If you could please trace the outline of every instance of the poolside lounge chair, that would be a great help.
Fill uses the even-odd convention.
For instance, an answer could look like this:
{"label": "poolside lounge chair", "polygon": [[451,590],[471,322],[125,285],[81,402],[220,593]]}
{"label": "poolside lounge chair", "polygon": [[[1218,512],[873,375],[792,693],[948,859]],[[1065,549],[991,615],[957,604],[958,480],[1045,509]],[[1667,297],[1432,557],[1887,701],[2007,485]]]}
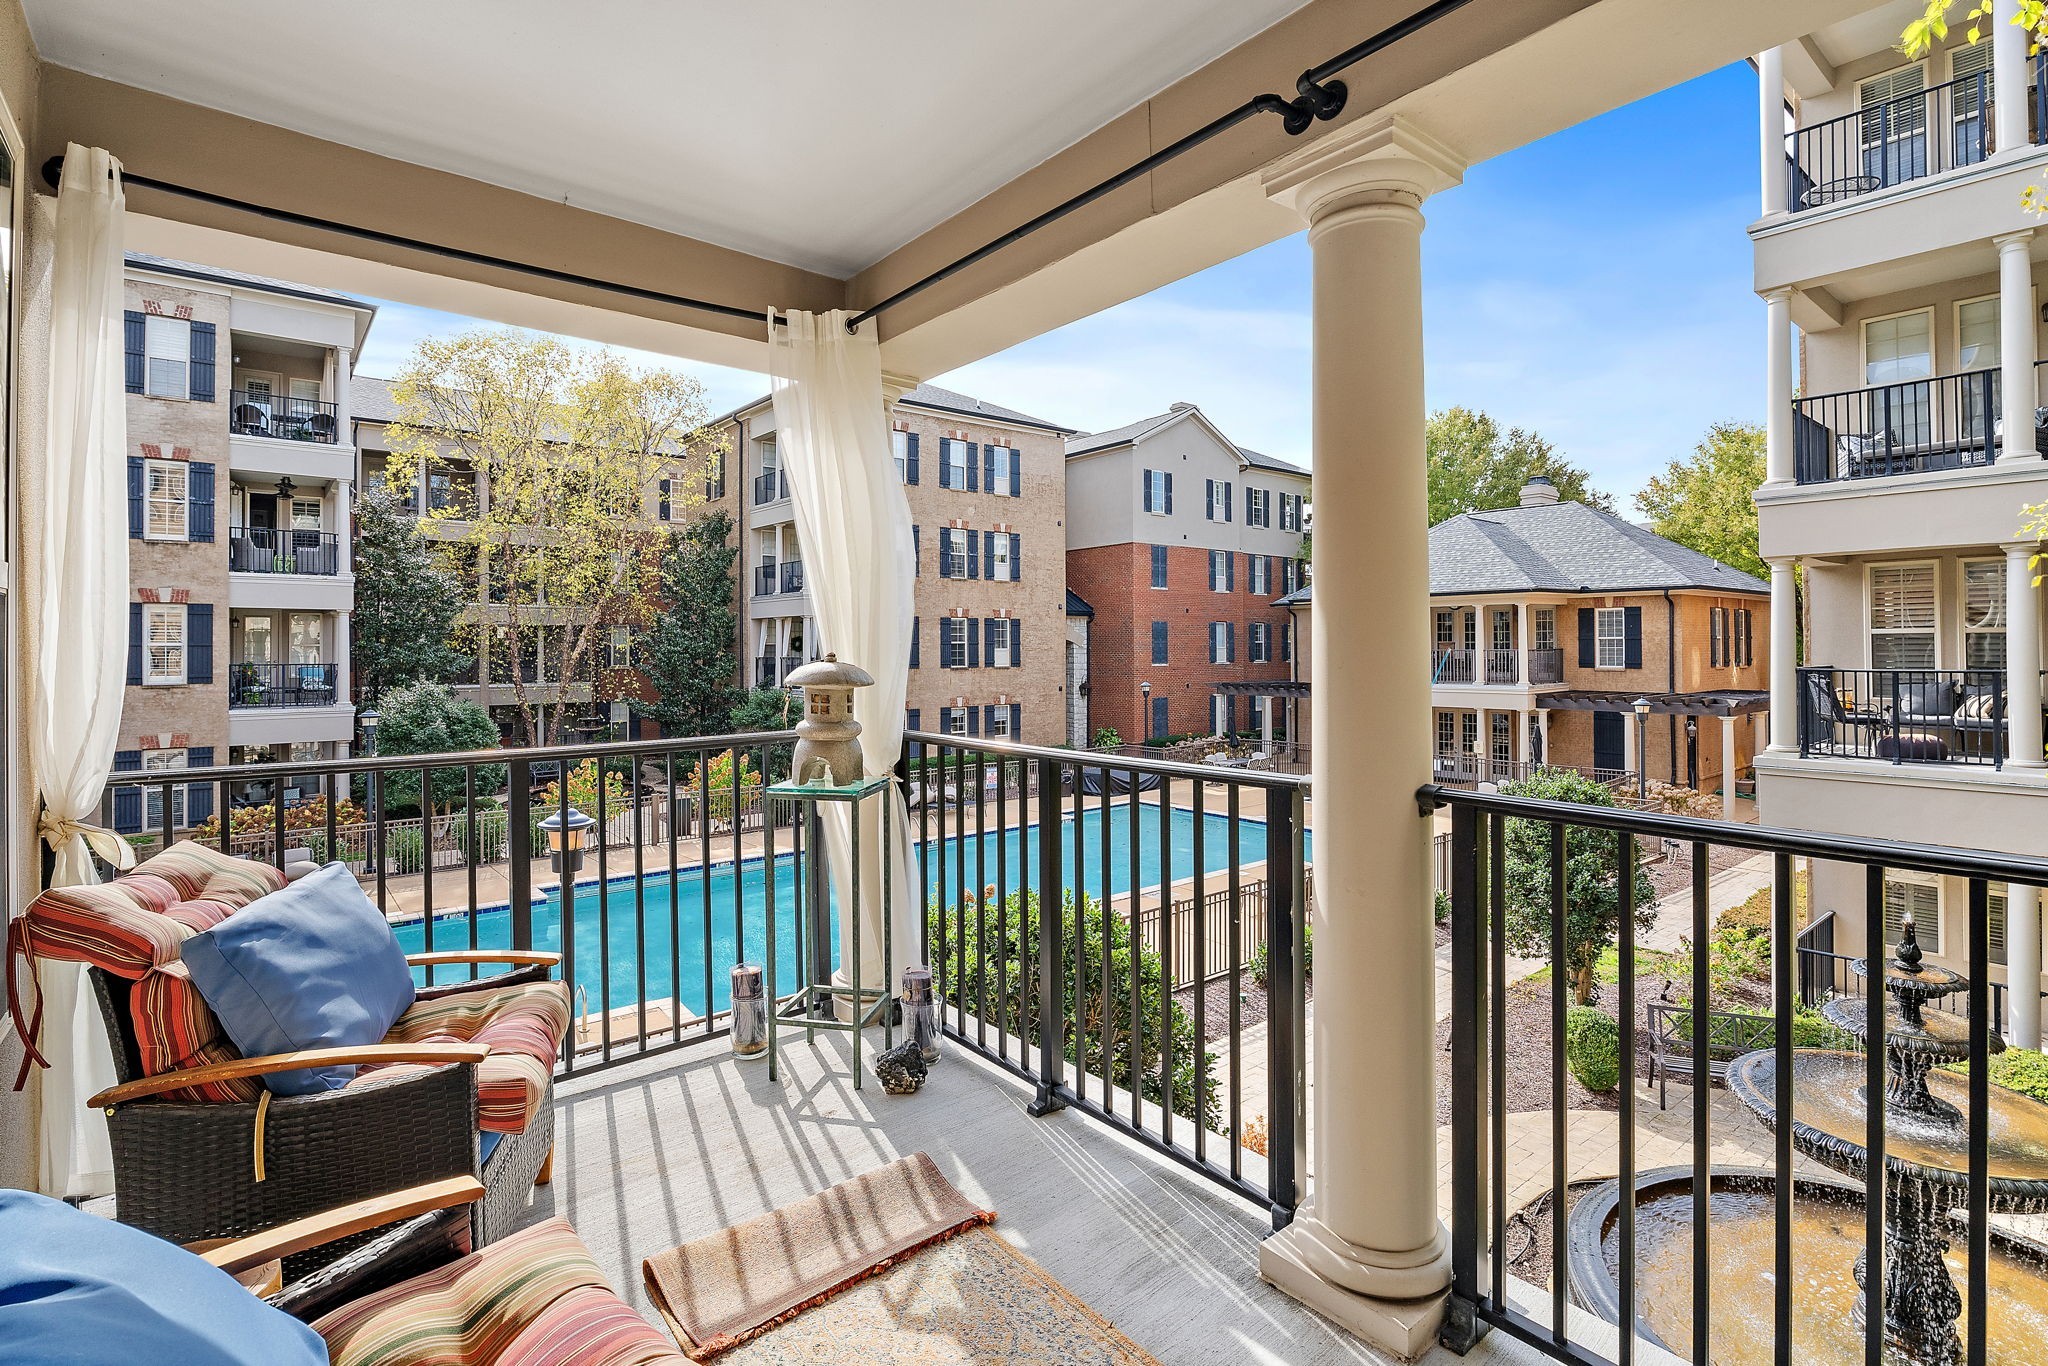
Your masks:
{"label": "poolside lounge chair", "polygon": [[[461,1176],[479,1180],[487,1191],[474,1215],[478,1243],[489,1243],[514,1227],[533,1185],[549,1179],[554,1133],[551,1073],[569,1021],[568,989],[550,977],[557,955],[531,952],[452,952],[409,956],[413,967],[505,963],[514,971],[481,980],[426,988],[379,1045],[243,1058],[179,961],[181,942],[285,884],[284,873],[195,843],[183,841],[107,884],[52,889],[39,895],[10,931],[10,954],[85,963],[106,1022],[119,1084],[87,1102],[108,1113],[120,1220],[180,1243],[246,1234],[422,1181]],[[354,1063],[360,1071],[344,1089],[298,1096],[270,1095],[260,1079],[268,1073]],[[32,1007],[15,1018],[31,1048],[37,1020]]]}

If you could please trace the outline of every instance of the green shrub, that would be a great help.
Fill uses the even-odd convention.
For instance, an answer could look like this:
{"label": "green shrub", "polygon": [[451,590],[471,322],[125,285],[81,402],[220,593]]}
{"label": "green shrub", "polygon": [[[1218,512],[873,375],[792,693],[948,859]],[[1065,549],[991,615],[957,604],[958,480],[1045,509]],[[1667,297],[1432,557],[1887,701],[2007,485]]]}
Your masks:
{"label": "green shrub", "polygon": [[[1201,1070],[1207,1104],[1203,1122],[1213,1130],[1221,1123],[1221,1087],[1216,1076],[1218,1056],[1200,1045],[1190,1014],[1176,1001],[1162,1032],[1162,994],[1170,996],[1160,954],[1133,942],[1125,918],[1104,914],[1100,902],[1084,895],[1080,898],[1081,962],[1073,951],[1074,897],[1068,892],[1056,930],[1062,940],[1065,1057],[1099,1079],[1107,1065],[1113,1086],[1136,1087],[1147,1101],[1167,1104],[1176,1115],[1195,1118],[1197,1065]],[[938,993],[946,1003],[967,1005],[1025,1039],[1037,1038],[1040,999],[1039,902],[1036,892],[1014,893],[1005,902],[946,907],[932,918],[928,949]],[[1134,1049],[1129,1028],[1129,1005],[1135,976],[1139,1001],[1139,1028]],[[1171,1098],[1161,1084],[1161,1059],[1171,1043]],[[1108,1013],[1104,1012],[1104,943],[1108,946]]]}
{"label": "green shrub", "polygon": [[1114,727],[1101,727],[1096,730],[1091,742],[1091,747],[1098,750],[1113,750],[1119,748],[1122,742],[1119,732]]}
{"label": "green shrub", "polygon": [[1452,907],[1450,897],[1446,891],[1440,889],[1435,892],[1434,903],[1434,917],[1435,923],[1440,924],[1447,922],[1450,917]]}
{"label": "green shrub", "polygon": [[[2010,1047],[1990,1060],[1990,1077],[1993,1082],[2048,1104],[2048,1054],[2023,1048]],[[1967,1074],[1967,1061],[1947,1065],[1949,1070]]]}
{"label": "green shrub", "polygon": [[[1262,989],[1267,987],[1270,968],[1268,946],[1263,940],[1256,947],[1245,964],[1245,969],[1255,983]],[[1304,978],[1312,977],[1313,941],[1312,926],[1304,924],[1303,931],[1302,958]]]}
{"label": "green shrub", "polygon": [[1572,1007],[1566,1014],[1565,1058],[1570,1072],[1587,1090],[1597,1093],[1612,1092],[1620,1081],[1620,1032],[1615,1020],[1596,1008]]}

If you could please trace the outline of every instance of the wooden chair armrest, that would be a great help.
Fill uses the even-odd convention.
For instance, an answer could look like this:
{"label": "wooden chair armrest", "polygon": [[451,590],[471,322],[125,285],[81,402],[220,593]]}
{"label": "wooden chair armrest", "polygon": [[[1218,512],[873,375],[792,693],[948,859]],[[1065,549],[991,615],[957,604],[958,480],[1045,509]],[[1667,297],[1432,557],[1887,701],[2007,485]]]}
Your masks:
{"label": "wooden chair armrest", "polygon": [[481,1063],[489,1054],[489,1046],[477,1044],[381,1044],[356,1047],[335,1047],[297,1051],[174,1070],[114,1086],[92,1097],[86,1104],[91,1108],[110,1107],[185,1087],[213,1082],[309,1068],[348,1065],[382,1065],[403,1063],[432,1066]]}
{"label": "wooden chair armrest", "polygon": [[407,965],[417,967],[462,964],[500,963],[515,966],[559,966],[562,957],[559,953],[539,951],[503,950],[461,950],[406,955]]}
{"label": "wooden chair armrest", "polygon": [[464,1176],[436,1181],[331,1209],[252,1235],[229,1241],[199,1254],[211,1264],[231,1274],[274,1259],[281,1259],[372,1229],[435,1210],[474,1203],[485,1198],[485,1187],[473,1177]]}

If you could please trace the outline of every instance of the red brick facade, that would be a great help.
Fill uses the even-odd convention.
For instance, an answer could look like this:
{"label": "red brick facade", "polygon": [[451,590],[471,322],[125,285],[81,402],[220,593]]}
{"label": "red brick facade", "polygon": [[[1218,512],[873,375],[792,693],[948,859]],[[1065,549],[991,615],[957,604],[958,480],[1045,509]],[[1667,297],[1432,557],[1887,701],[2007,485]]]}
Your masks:
{"label": "red brick facade", "polygon": [[[1152,546],[1138,542],[1068,551],[1067,583],[1096,610],[1090,631],[1089,727],[1114,727],[1127,744],[1156,734],[1144,718],[1142,682],[1152,683],[1151,698],[1168,700],[1167,734],[1206,733],[1212,729],[1212,697],[1219,683],[1287,679],[1286,636],[1291,614],[1270,604],[1281,595],[1281,560],[1274,556],[1267,592],[1251,593],[1249,554],[1235,551],[1235,588],[1228,594],[1209,589],[1209,551],[1192,545],[1167,547],[1167,588],[1152,588]],[[1216,621],[1235,624],[1235,663],[1210,664],[1210,625]],[[1251,663],[1251,626],[1262,622],[1270,628],[1271,662]],[[1153,622],[1167,622],[1168,663],[1153,664]],[[1237,728],[1249,731],[1257,726],[1253,700],[1241,697],[1234,702]]]}

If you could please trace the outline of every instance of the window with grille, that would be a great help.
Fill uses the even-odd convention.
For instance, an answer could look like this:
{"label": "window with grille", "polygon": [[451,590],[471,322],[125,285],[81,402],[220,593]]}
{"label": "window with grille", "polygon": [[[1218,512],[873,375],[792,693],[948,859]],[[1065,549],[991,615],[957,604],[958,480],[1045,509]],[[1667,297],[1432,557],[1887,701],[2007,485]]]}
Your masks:
{"label": "window with grille", "polygon": [[1262,488],[1246,486],[1246,522],[1247,526],[1263,528],[1270,527],[1270,492]]}
{"label": "window with grille", "polygon": [[1535,608],[1533,626],[1534,648],[1541,651],[1557,649],[1556,612],[1554,607]]}
{"label": "window with grille", "polygon": [[1006,705],[999,705],[990,708],[987,729],[988,735],[995,738],[1012,738],[1012,708]]}
{"label": "window with grille", "polygon": [[1963,564],[1965,666],[1974,669],[2004,669],[2006,662],[2006,621],[2005,566],[2003,561],[1970,561]]}
{"label": "window with grille", "polygon": [[904,431],[891,431],[892,454],[899,482],[907,482],[907,470],[909,434]]}
{"label": "window with grille", "polygon": [[998,533],[989,538],[989,550],[991,563],[989,577],[996,581],[1014,581],[1015,575],[1011,551],[1012,547],[1012,535],[1005,533]]}
{"label": "window with grille", "polygon": [[183,541],[188,539],[188,468],[180,461],[149,460],[144,462],[145,478],[145,538],[150,540]]}
{"label": "window with grille", "polygon": [[1466,753],[1474,753],[1478,751],[1479,737],[1478,717],[1477,712],[1460,712],[1461,726],[1461,750]]}
{"label": "window with grille", "polygon": [[1264,555],[1248,555],[1248,589],[1253,594],[1263,596],[1271,594],[1271,567],[1272,557]]}
{"label": "window with grille", "polygon": [[1870,612],[1870,664],[1874,669],[1930,669],[1936,667],[1936,591],[1935,568],[1932,563],[1872,565],[1869,574]]}
{"label": "window with grille", "polygon": [[985,450],[989,460],[992,473],[988,488],[984,490],[997,496],[1006,497],[1010,495],[1012,475],[1016,457],[1014,449],[1005,446],[989,445]]}
{"label": "window with grille", "polygon": [[[183,828],[187,823],[185,817],[187,784],[148,787],[144,789],[145,810],[144,829],[153,831],[162,829],[164,821],[164,801],[168,795],[171,805],[171,826],[175,829]],[[188,767],[188,751],[182,747],[144,751],[142,767],[145,773],[158,773],[183,770]]]}
{"label": "window with grille", "polygon": [[1151,565],[1151,586],[1156,589],[1162,589],[1168,587],[1167,548],[1161,544],[1150,547]]}
{"label": "window with grille", "polygon": [[191,323],[186,320],[151,314],[145,318],[146,393],[152,396],[184,399],[189,397],[189,371],[191,344]]}
{"label": "window with grille", "polygon": [[1209,586],[1212,592],[1228,592],[1230,588],[1230,551],[1210,550],[1209,555]]}
{"label": "window with grille", "polygon": [[1513,714],[1497,711],[1491,714],[1491,757],[1495,763],[1504,765],[1510,762],[1513,756]]}
{"label": "window with grille", "polygon": [[181,604],[146,604],[144,610],[144,683],[150,685],[177,685],[186,682],[186,607]]}
{"label": "window with grille", "polygon": [[954,529],[943,535],[944,551],[943,577],[963,579],[968,578],[967,537],[975,533],[963,530]]}
{"label": "window with grille", "polygon": [[942,440],[943,456],[949,471],[948,486],[955,489],[967,488],[969,460],[968,442],[946,437]]}
{"label": "window with grille", "polygon": [[1008,619],[996,618],[990,620],[988,630],[988,657],[987,663],[990,667],[1005,668],[1012,666],[1012,654],[1013,623]]}
{"label": "window with grille", "polygon": [[1455,648],[1455,632],[1456,616],[1454,612],[1441,610],[1434,613],[1435,645],[1442,650],[1449,650]]}
{"label": "window with grille", "polygon": [[1249,649],[1251,662],[1258,663],[1271,662],[1271,626],[1266,623],[1251,623],[1249,630]]}
{"label": "window with grille", "polygon": [[1456,753],[1456,713],[1441,711],[1436,714],[1436,753],[1440,755]]}
{"label": "window with grille", "polygon": [[952,736],[965,736],[967,732],[967,713],[965,708],[949,708],[944,710],[946,715],[946,733]]}
{"label": "window with grille", "polygon": [[1491,637],[1491,649],[1498,651],[1508,651],[1514,649],[1513,628],[1513,616],[1507,609],[1494,609],[1490,615]]}
{"label": "window with grille", "polygon": [[955,617],[942,620],[942,661],[944,668],[967,668],[967,633],[971,623],[968,619]]}
{"label": "window with grille", "polygon": [[1168,622],[1156,621],[1151,624],[1151,661],[1155,666],[1169,663],[1168,650]]}
{"label": "window with grille", "polygon": [[1910,914],[1914,922],[1917,940],[1929,954],[1941,954],[1941,924],[1939,887],[1933,879],[1914,874],[1888,874],[1885,886],[1884,922],[1886,946],[1894,946],[1902,940],[1904,919]]}
{"label": "window with grille", "polygon": [[1596,667],[1603,669],[1621,669],[1627,666],[1626,624],[1626,608],[1598,608],[1596,612]]}

